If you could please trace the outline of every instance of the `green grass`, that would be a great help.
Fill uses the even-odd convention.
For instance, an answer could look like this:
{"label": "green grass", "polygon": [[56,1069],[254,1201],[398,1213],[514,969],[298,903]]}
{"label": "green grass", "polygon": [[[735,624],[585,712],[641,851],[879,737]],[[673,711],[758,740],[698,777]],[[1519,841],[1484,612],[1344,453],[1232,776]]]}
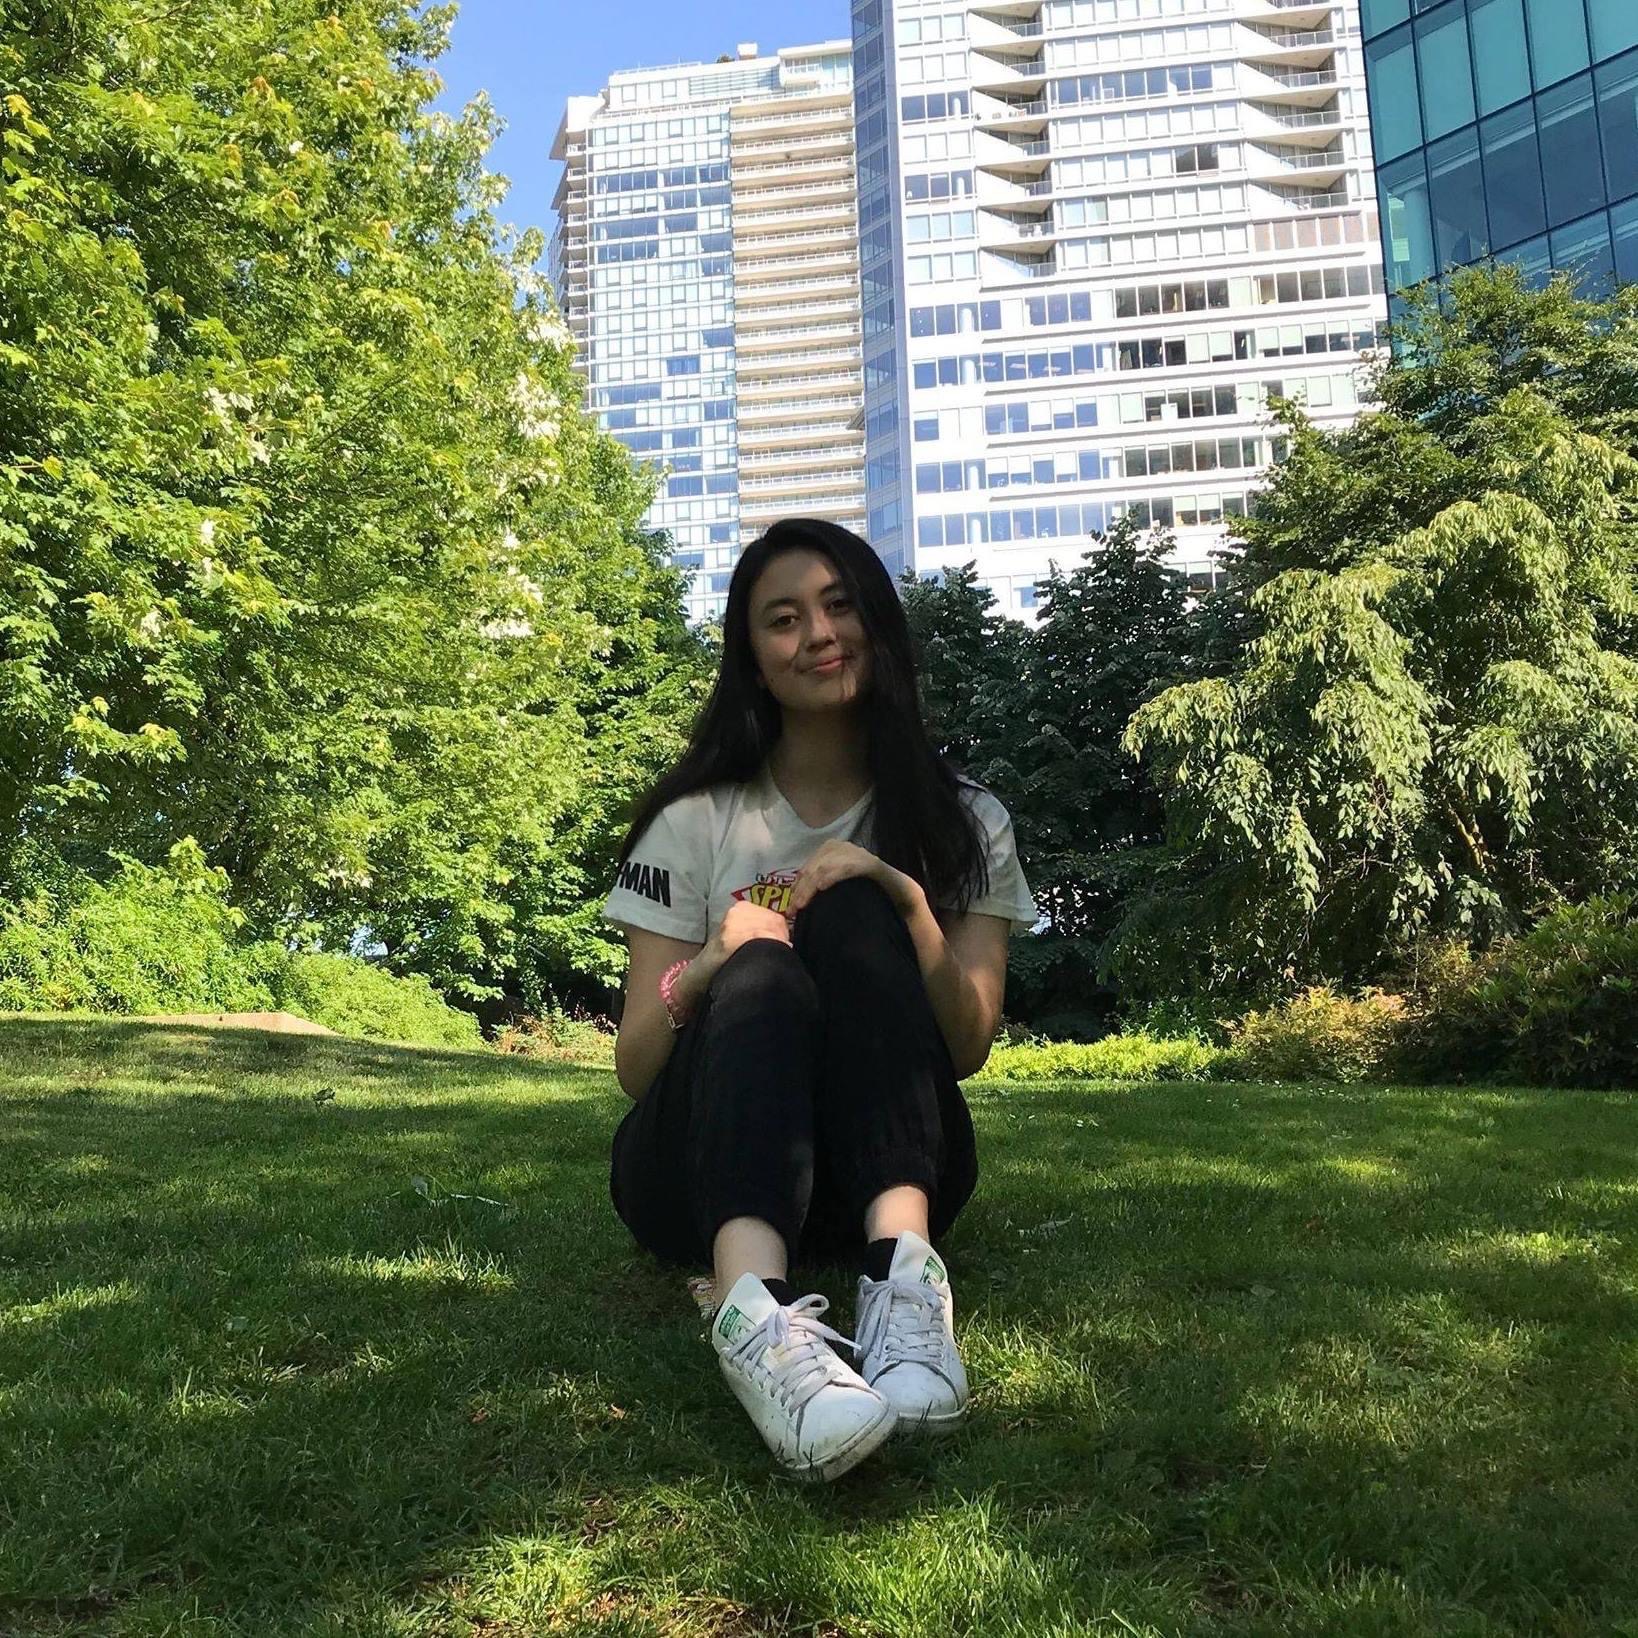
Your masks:
{"label": "green grass", "polygon": [[[337,1040],[36,1019],[0,1026],[0,1632],[158,1634],[929,1634],[1638,1634],[1638,1132],[1631,1098],[1527,1091],[971,1084],[985,1178],[947,1246],[975,1399],[971,1428],[942,1444],[899,1441],[831,1488],[783,1481],[718,1376],[681,1279],[634,1250],[606,1202],[607,1140],[625,1102],[607,1071]],[[847,1277],[820,1282],[850,1322]]]}

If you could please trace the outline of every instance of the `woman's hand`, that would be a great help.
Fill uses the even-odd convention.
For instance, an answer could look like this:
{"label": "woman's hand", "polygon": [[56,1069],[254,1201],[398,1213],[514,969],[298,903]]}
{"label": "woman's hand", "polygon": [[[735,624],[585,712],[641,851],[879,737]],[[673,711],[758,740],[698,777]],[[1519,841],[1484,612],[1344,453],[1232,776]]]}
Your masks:
{"label": "woman's hand", "polygon": [[926,898],[922,886],[911,877],[895,869],[871,852],[845,840],[830,838],[823,842],[799,871],[790,893],[786,915],[793,918],[821,891],[851,877],[862,877],[879,882],[900,914],[907,916]]}

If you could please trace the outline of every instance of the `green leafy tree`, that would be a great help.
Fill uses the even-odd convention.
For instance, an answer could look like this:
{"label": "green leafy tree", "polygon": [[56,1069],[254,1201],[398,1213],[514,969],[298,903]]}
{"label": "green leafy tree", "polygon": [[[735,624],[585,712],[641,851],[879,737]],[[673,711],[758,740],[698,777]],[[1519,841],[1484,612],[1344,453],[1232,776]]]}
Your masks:
{"label": "green leafy tree", "polygon": [[25,858],[57,856],[100,872],[114,849],[156,861],[181,837],[195,837],[258,928],[340,945],[366,929],[404,966],[477,990],[524,963],[609,964],[567,901],[574,861],[608,834],[633,747],[690,686],[674,576],[637,525],[649,494],[622,450],[582,416],[567,337],[538,274],[539,233],[510,236],[494,220],[505,183],[481,168],[496,120],[481,99],[457,119],[428,111],[451,10],[377,0],[149,3],[144,0],[0,0],[0,817],[0,881],[15,884]]}
{"label": "green leafy tree", "polygon": [[1459,933],[1481,943],[1524,926],[1547,904],[1629,886],[1638,870],[1638,666],[1634,662],[1632,389],[1638,291],[1597,304],[1578,301],[1564,281],[1534,293],[1508,268],[1456,275],[1445,311],[1422,299],[1374,384],[1383,407],[1342,433],[1321,432],[1288,407],[1291,450],[1245,528],[1238,579],[1254,635],[1228,671],[1168,691],[1136,712],[1126,740],[1151,768],[1165,795],[1171,844],[1166,865],[1121,928],[1115,969],[1137,993],[1265,992],[1289,983],[1377,976],[1427,931]]}
{"label": "green leafy tree", "polygon": [[1185,577],[1165,562],[1173,544],[1167,535],[1148,536],[1124,519],[1066,572],[1053,563],[1039,585],[1040,613],[1034,628],[992,612],[989,589],[977,586],[973,563],[947,572],[941,585],[906,583],[905,604],[923,656],[923,699],[940,743],[977,777],[1006,794],[1035,900],[1050,921],[1050,931],[1015,948],[1009,974],[1009,1013],[1093,1032],[1114,1008],[1115,995],[1098,977],[1105,947],[1133,890],[1146,879],[1151,852],[1163,838],[1163,816],[1158,797],[1121,742],[1132,712],[1159,689],[1193,673],[1195,640]]}

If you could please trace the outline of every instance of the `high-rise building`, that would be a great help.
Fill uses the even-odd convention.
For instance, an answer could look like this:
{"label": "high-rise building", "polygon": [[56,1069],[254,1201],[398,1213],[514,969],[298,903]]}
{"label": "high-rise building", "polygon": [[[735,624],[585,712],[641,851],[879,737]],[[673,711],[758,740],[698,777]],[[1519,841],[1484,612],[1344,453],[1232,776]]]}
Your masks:
{"label": "high-rise building", "polygon": [[646,522],[672,535],[675,563],[694,569],[687,605],[692,621],[720,615],[740,545],[780,515],[801,513],[865,529],[860,335],[850,48],[845,40],[758,54],[754,44],[716,62],[617,72],[597,96],[569,98],[551,155],[562,162],[550,270],[587,384],[587,405],[634,454],[668,468]]}
{"label": "high-rise building", "polygon": [[1611,278],[1638,279],[1638,0],[1418,0],[1362,0],[1362,14],[1387,271],[1391,294],[1447,269],[1491,256],[1517,264],[1535,282],[1555,269],[1572,269],[1588,292],[1607,291]]}
{"label": "high-rise building", "polygon": [[1376,345],[1384,300],[1356,0],[853,0],[869,537],[890,565],[929,573],[972,560],[1004,611],[1033,619],[1034,581],[1054,558],[1067,569],[1089,549],[1088,535],[1126,514],[1176,529],[1181,560],[1205,582],[1212,550],[1276,453],[1265,415],[1271,394],[1300,399],[1321,424],[1353,417],[1361,353]]}

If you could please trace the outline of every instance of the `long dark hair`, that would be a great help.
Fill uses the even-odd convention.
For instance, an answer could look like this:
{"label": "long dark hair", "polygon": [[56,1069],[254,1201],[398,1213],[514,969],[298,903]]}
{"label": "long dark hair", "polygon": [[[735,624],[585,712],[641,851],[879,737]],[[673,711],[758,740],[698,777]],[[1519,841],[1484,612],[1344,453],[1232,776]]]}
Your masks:
{"label": "long dark hair", "polygon": [[724,618],[722,662],[712,693],[694,722],[686,751],[639,803],[617,858],[623,865],[652,819],[674,800],[721,782],[745,783],[754,778],[783,729],[780,703],[758,683],[760,674],[749,637],[751,591],[763,569],[774,557],[798,548],[820,552],[831,561],[859,615],[872,653],[870,685],[861,702],[866,715],[868,768],[873,782],[872,841],[877,856],[920,883],[932,905],[948,902],[961,910],[988,891],[987,844],[981,828],[958,793],[962,784],[982,789],[932,746],[922,717],[913,642],[901,601],[881,558],[863,539],[832,521],[788,517],[777,522],[743,551],[732,574]]}

